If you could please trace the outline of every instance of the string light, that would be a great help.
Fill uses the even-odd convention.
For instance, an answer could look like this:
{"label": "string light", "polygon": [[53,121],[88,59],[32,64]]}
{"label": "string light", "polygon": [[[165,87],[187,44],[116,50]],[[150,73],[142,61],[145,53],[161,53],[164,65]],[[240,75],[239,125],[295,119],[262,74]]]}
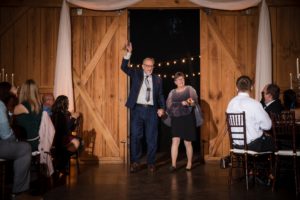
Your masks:
{"label": "string light", "polygon": [[[174,79],[175,75],[175,74],[170,75],[168,74],[159,74],[157,75],[161,78],[169,78],[167,77]],[[193,73],[189,74],[185,74],[185,77],[188,78],[193,76],[194,78],[196,75],[196,73]],[[200,72],[198,74],[200,77]]]}
{"label": "string light", "polygon": [[[157,66],[159,67],[169,67],[173,65],[174,66],[181,63],[184,64],[188,62],[195,62],[198,58],[201,59],[201,55],[194,55],[194,56],[177,59],[175,59],[171,61],[161,61],[156,63],[158,63]],[[167,79],[165,78],[170,78],[174,79],[175,75],[176,74],[171,74],[167,73],[169,74],[159,74],[157,75],[161,78]],[[200,76],[200,72],[193,72],[191,73],[185,73],[185,77],[187,78],[191,77],[195,78],[197,75]],[[128,66],[132,67],[136,67],[138,68],[142,65],[140,64],[131,64]],[[162,69],[164,68],[160,68]]]}
{"label": "string light", "polygon": [[[174,61],[164,61],[158,62],[157,66],[160,67],[166,66],[167,67],[178,64],[178,62],[184,63],[188,62],[186,61],[192,62],[196,59],[194,58],[199,58],[200,60],[201,56],[199,55],[194,55],[194,56],[177,59],[172,60]],[[139,67],[142,65],[140,64],[131,64],[130,67]]]}

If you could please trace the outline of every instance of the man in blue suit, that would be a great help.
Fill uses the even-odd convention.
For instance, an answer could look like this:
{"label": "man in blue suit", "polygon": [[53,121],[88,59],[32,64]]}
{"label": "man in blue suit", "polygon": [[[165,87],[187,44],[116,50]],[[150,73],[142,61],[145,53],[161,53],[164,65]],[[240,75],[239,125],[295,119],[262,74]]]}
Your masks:
{"label": "man in blue suit", "polygon": [[145,131],[147,147],[147,159],[148,169],[151,173],[155,171],[155,156],[157,148],[158,122],[158,116],[160,117],[164,114],[165,104],[165,100],[163,95],[162,80],[156,75],[152,74],[154,66],[154,58],[144,58],[142,66],[143,70],[131,68],[128,65],[132,52],[132,46],[130,42],[126,46],[127,54],[123,57],[121,68],[131,79],[131,88],[129,96],[125,105],[130,109],[131,115],[131,122],[130,120],[131,130],[130,140],[131,148],[131,161],[130,172],[133,173],[139,171],[139,161],[141,154],[141,140]]}

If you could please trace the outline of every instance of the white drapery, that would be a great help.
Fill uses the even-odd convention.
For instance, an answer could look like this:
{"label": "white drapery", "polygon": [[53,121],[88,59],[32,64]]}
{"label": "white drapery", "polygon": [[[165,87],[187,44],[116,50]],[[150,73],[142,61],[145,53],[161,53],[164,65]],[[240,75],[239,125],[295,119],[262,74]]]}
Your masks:
{"label": "white drapery", "polygon": [[72,61],[71,52],[71,27],[70,20],[69,5],[63,0],[62,11],[61,9],[60,20],[58,38],[57,52],[56,61],[55,73],[54,84],[54,88],[53,93],[55,98],[60,95],[66,95],[69,100],[69,111],[74,111],[73,83],[72,78],[72,72],[71,59]]}
{"label": "white drapery", "polygon": [[142,0],[67,0],[68,2],[77,6],[89,9],[96,10],[117,10],[125,8],[138,2]]}
{"label": "white drapery", "polygon": [[271,29],[270,24],[268,7],[265,2],[265,0],[263,0],[262,5],[261,3],[259,22],[258,39],[256,57],[256,63],[255,84],[255,97],[257,100],[261,99],[261,92],[266,84],[272,83],[272,58],[271,37]]}
{"label": "white drapery", "polygon": [[227,10],[241,10],[256,6],[262,1],[260,0],[188,0],[200,6],[214,9]]}

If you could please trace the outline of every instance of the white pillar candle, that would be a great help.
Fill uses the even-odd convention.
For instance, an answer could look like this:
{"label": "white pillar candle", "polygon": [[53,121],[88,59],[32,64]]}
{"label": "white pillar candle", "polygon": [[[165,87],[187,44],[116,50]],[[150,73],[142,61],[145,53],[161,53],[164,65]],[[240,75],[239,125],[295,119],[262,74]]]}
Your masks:
{"label": "white pillar candle", "polygon": [[12,72],[11,77],[11,83],[13,87],[14,85],[14,74]]}
{"label": "white pillar candle", "polygon": [[299,58],[297,58],[296,61],[296,71],[297,69],[296,73],[298,73],[296,75],[298,79],[300,78],[299,67]]}
{"label": "white pillar candle", "polygon": [[6,72],[5,76],[5,80],[7,83],[8,79],[8,74]]}
{"label": "white pillar candle", "polygon": [[5,76],[4,72],[4,68],[2,68],[2,81],[4,81],[4,74]]}
{"label": "white pillar candle", "polygon": [[292,77],[292,73],[288,74],[290,75],[290,89],[293,89],[293,85],[292,80],[293,82]]}

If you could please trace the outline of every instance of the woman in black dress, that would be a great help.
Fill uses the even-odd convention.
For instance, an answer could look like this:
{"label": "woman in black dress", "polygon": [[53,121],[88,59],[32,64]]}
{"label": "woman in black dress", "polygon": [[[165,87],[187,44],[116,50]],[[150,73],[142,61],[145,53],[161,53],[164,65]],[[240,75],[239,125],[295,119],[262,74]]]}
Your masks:
{"label": "woman in black dress", "polygon": [[187,158],[187,162],[186,169],[187,171],[191,170],[193,153],[192,141],[196,140],[196,123],[195,116],[193,112],[193,107],[198,101],[198,97],[196,92],[194,88],[190,86],[185,86],[185,75],[181,72],[177,72],[174,77],[174,81],[177,87],[177,88],[171,90],[168,96],[167,103],[167,112],[171,118],[172,142],[171,151],[172,165],[170,169],[171,173],[176,170],[176,162],[178,154],[178,149],[181,139],[183,139],[185,145]]}

